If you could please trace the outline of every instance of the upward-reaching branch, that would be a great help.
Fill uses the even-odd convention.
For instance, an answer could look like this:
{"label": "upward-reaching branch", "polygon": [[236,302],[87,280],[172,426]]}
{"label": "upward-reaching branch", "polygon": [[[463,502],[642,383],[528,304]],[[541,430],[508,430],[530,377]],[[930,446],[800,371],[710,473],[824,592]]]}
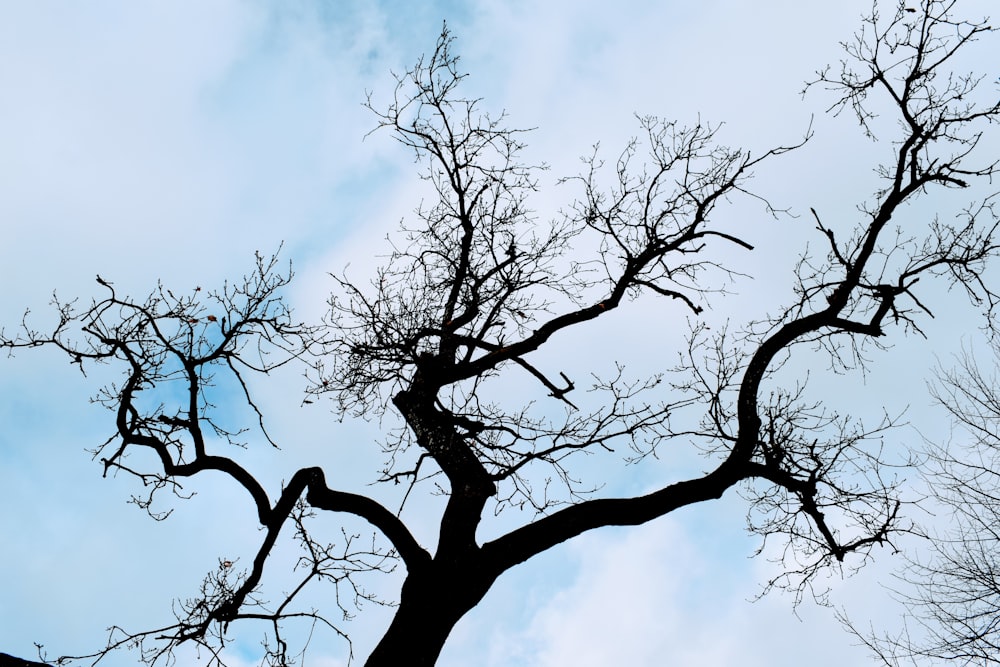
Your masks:
{"label": "upward-reaching branch", "polygon": [[[443,29],[432,54],[398,79],[392,99],[384,108],[368,97],[378,125],[415,154],[433,203],[418,207],[369,285],[339,276],[326,323],[312,327],[294,323],[278,292],[291,278],[263,259],[243,282],[212,293],[176,297],[162,286],[142,303],[121,297],[109,281],[98,279],[107,296],[84,307],[58,303],[59,322],[51,335],[25,328],[18,337],[0,336],[4,348],[56,346],[77,363],[120,362],[125,380],[98,395],[115,416],[115,435],[97,451],[107,471],[129,472],[153,491],[138,503],[151,510],[154,494],[208,470],[224,473],[251,497],[264,533],[248,570],[237,573],[229,558],[207,577],[198,596],[179,606],[177,623],[156,632],[114,633],[108,647],[149,642],[151,662],[189,640],[210,648],[217,662],[231,624],[242,619],[267,620],[276,646],[268,652],[275,665],[288,661],[282,623],[300,617],[342,631],[316,611],[295,608],[305,584],[320,578],[353,600],[376,599],[354,580],[364,571],[387,572],[397,556],[407,568],[394,618],[368,665],[432,665],[456,622],[479,602],[504,571],[566,540],[602,526],[640,524],[737,489],[747,501],[750,530],[783,540],[796,561],[771,582],[800,590],[821,570],[888,541],[907,526],[898,481],[890,472],[881,439],[900,419],[886,413],[874,427],[838,413],[833,398],[811,399],[808,375],[785,363],[807,343],[826,348],[837,371],[865,364],[864,350],[890,335],[919,329],[932,297],[916,293],[935,276],[958,286],[989,313],[997,302],[983,271],[998,251],[993,193],[976,199],[950,223],[907,205],[940,188],[959,189],[994,176],[998,163],[977,154],[984,127],[998,118],[998,102],[977,97],[978,77],[951,75],[953,60],[989,28],[951,18],[952,0],[924,0],[918,13],[901,6],[887,20],[874,13],[852,43],[839,72],[822,71],[816,83],[835,91],[834,111],[853,110],[864,132],[891,145],[872,199],[860,206],[856,219],[837,225],[813,210],[825,257],[802,256],[792,304],[775,304],[777,314],[734,335],[726,327],[713,334],[700,318],[741,277],[726,260],[726,251],[751,251],[750,233],[722,215],[732,200],[747,197],[772,217],[778,211],[750,187],[753,172],[809,139],[757,153],[719,144],[719,126],[639,118],[640,135],[606,166],[595,148],[581,175],[561,181],[578,188],[579,198],[550,220],[533,211],[531,202],[544,170],[523,160],[525,133],[461,94],[462,75],[451,35]],[[274,492],[223,447],[248,444],[243,428],[227,426],[236,412],[215,409],[216,395],[237,396],[260,438],[275,446],[248,378],[294,362],[306,363],[308,402],[330,396],[340,416],[354,414],[397,426],[381,445],[388,460],[377,480],[398,483],[446,494],[434,548],[427,548],[388,503],[330,486],[333,474],[317,465],[300,468]],[[545,354],[639,298],[649,312],[688,315],[691,332],[678,366],[669,369],[656,354],[639,369],[620,365],[606,378],[592,359]],[[707,455],[706,469],[655,469],[656,483],[641,493],[619,497],[598,477],[584,478],[573,464],[583,454],[601,455],[599,471],[622,449],[629,464],[648,461],[664,447],[690,447]],[[299,581],[272,606],[261,593],[280,534],[290,524],[303,551]],[[372,526],[379,537],[359,548],[355,534],[324,544],[309,526],[317,511],[349,515]],[[524,523],[497,536],[487,512],[532,511]],[[143,470],[126,459],[136,449],[154,453],[159,466]],[[641,320],[656,349],[664,347],[660,318]],[[881,113],[896,120],[892,136],[875,122]],[[612,341],[603,350],[611,362],[627,351]]]}

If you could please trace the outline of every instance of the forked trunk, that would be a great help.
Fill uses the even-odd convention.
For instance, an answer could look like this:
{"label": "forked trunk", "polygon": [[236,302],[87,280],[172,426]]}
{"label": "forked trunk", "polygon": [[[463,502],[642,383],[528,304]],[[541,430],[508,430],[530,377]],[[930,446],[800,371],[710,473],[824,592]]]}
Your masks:
{"label": "forked trunk", "polygon": [[400,604],[388,629],[366,662],[366,667],[433,667],[450,633],[461,617],[479,603],[495,579],[472,574],[472,568],[451,564],[434,563],[420,572],[411,572],[402,587]]}

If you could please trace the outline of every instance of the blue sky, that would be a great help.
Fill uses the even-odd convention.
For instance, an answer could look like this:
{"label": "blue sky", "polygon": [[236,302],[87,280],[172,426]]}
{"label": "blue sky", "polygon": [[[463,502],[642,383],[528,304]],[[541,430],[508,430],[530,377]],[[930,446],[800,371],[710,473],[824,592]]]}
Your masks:
{"label": "blue sky", "polygon": [[[789,299],[794,258],[814,236],[807,215],[813,205],[827,218],[849,220],[873,189],[872,170],[887,148],[864,140],[850,120],[822,114],[831,101],[820,93],[798,94],[816,69],[841,57],[836,43],[850,36],[870,3],[714,0],[703,2],[578,1],[356,2],[209,0],[198,2],[38,2],[0,4],[0,215],[6,234],[0,249],[0,321],[10,328],[28,306],[42,324],[52,290],[65,297],[96,295],[98,272],[129,294],[143,295],[159,280],[181,291],[241,276],[251,265],[254,252],[282,249],[298,274],[288,296],[302,318],[321,317],[334,272],[349,264],[353,275],[364,276],[385,249],[384,237],[427,196],[409,155],[379,133],[362,105],[367,91],[387,100],[393,79],[432,46],[447,19],[469,78],[467,91],[519,127],[532,127],[527,158],[551,165],[535,205],[541,219],[569,203],[572,192],[553,184],[580,169],[578,158],[599,141],[613,157],[637,128],[633,113],[724,123],[721,140],[757,151],[798,140],[812,122],[816,137],[802,150],[761,168],[755,187],[801,217],[772,221],[760,208],[736,202],[730,214],[760,249],[730,259],[756,280],[716,306],[709,317],[740,322],[775,311]],[[135,489],[128,479],[104,479],[86,452],[110,433],[110,415],[87,401],[106,371],[84,378],[56,354],[30,350],[0,365],[0,528],[1,650],[30,657],[36,640],[55,652],[91,649],[113,622],[144,629],[168,621],[171,599],[189,594],[223,554],[248,554],[258,536],[248,503],[219,479],[193,483],[198,496],[160,525],[124,502]],[[483,604],[458,625],[440,665],[714,665],[825,666],[863,663],[866,654],[837,625],[831,612],[805,602],[794,615],[788,595],[748,603],[778,566],[750,557],[757,543],[743,534],[743,503],[731,497],[636,529],[592,533],[502,577]],[[369,492],[379,461],[377,423],[339,423],[320,406],[300,406],[301,377],[288,372],[259,390],[285,449],[280,460],[265,448],[250,449],[244,460],[264,467],[276,481],[300,465],[325,464],[338,485]],[[863,414],[880,404],[926,412],[931,402],[919,387],[937,356],[944,358],[977,321],[950,319],[947,300],[928,329],[934,345],[908,339],[868,378],[813,378],[845,410]],[[679,323],[654,341],[637,334],[667,316],[630,311],[617,323],[568,342],[556,357],[611,365],[600,353],[624,335],[636,359],[657,354],[663,339],[684,332]],[[899,614],[877,582],[899,559],[886,557],[853,579],[830,578],[837,604],[876,622]],[[369,607],[342,628],[354,637],[356,657],[363,658],[388,621],[387,611]],[[345,664],[344,643],[319,636],[306,664],[327,667]],[[662,469],[613,477],[608,488],[636,492],[654,483]],[[418,533],[432,536],[434,498],[407,509]],[[238,637],[237,653],[252,664],[257,634]],[[990,0],[965,0],[962,9],[974,18],[989,10]],[[390,598],[398,577],[370,584]],[[135,664],[127,656],[110,659],[108,665]]]}

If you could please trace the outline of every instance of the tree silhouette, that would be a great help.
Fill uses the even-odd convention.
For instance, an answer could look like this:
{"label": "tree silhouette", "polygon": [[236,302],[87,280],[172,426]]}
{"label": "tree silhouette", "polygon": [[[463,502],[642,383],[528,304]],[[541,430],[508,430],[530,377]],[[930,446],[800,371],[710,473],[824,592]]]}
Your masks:
{"label": "tree silhouette", "polygon": [[0,667],[43,667],[47,664],[18,658],[9,655],[5,653],[0,653]]}
{"label": "tree silhouette", "polygon": [[[595,149],[581,174],[565,181],[580,194],[554,221],[536,220],[530,205],[541,168],[522,160],[525,134],[461,95],[462,74],[446,28],[432,53],[399,78],[390,103],[367,102],[382,128],[411,150],[436,197],[405,223],[370,285],[340,274],[325,322],[304,325],[292,317],[281,291],[293,277],[273,258],[258,256],[254,270],[235,284],[178,295],[160,285],[146,299],[132,299],[98,276],[103,296],[89,304],[55,301],[59,323],[41,332],[26,319],[20,332],[0,337],[6,348],[56,347],[83,369],[94,363],[118,364],[123,376],[96,396],[115,416],[114,434],[97,450],[105,472],[134,474],[146,491],[134,501],[160,519],[153,502],[163,489],[182,495],[181,480],[214,470],[247,492],[263,529],[257,554],[246,571],[222,559],[195,596],[177,604],[175,623],[149,631],[115,628],[98,656],[119,647],[136,647],[150,664],[190,642],[207,648],[209,664],[222,664],[229,627],[248,618],[270,624],[265,662],[283,666],[296,654],[284,637],[287,625],[301,620],[341,632],[327,614],[298,605],[301,590],[318,580],[332,584],[331,605],[347,613],[356,600],[374,598],[355,582],[358,573],[406,568],[393,619],[366,665],[432,665],[457,621],[480,602],[501,574],[560,543],[604,526],[638,525],[735,489],[746,499],[752,531],[787,544],[787,571],[770,583],[801,591],[817,573],[857,553],[860,559],[907,527],[897,486],[881,455],[880,439],[894,419],[867,426],[808,398],[805,377],[776,377],[798,350],[825,349],[836,370],[856,370],[889,333],[920,332],[920,318],[931,311],[917,291],[933,278],[963,291],[989,314],[996,300],[981,275],[998,248],[992,195],[972,202],[948,223],[908,206],[938,189],[963,189],[996,173],[996,164],[976,152],[983,130],[1000,112],[996,101],[983,102],[978,77],[952,72],[954,55],[991,28],[952,17],[953,1],[926,0],[915,14],[900,4],[885,19],[874,13],[846,49],[842,68],[823,71],[814,83],[837,96],[831,111],[854,113],[863,131],[890,148],[872,195],[851,223],[830,223],[812,211],[824,256],[802,255],[793,299],[767,321],[747,323],[739,333],[710,331],[697,318],[719,290],[742,279],[723,259],[729,249],[753,249],[722,211],[731,200],[749,196],[773,216],[781,213],[750,186],[753,170],[809,140],[755,154],[717,143],[717,126],[640,118],[640,134],[608,165]],[[307,368],[306,401],[332,400],[337,416],[354,415],[389,424],[379,482],[446,495],[435,546],[423,545],[395,511],[378,499],[331,487],[321,466],[299,468],[280,488],[267,489],[254,472],[224,453],[226,443],[244,446],[251,437],[218,417],[219,385],[237,389],[261,438],[273,443],[254,392],[256,379],[290,363]],[[568,331],[583,329],[634,303],[689,316],[691,330],[679,364],[627,369],[589,381],[591,391],[577,398],[581,380],[546,357]],[[708,468],[640,495],[615,498],[573,472],[579,458],[591,452],[642,464],[668,444],[702,452]],[[298,585],[275,603],[259,595],[268,564],[283,529],[302,547]],[[318,514],[357,516],[372,525],[377,537],[367,541],[345,530],[339,543],[317,534],[309,522]],[[524,517],[528,519],[493,539],[480,539],[487,514]],[[498,390],[509,377],[531,377],[542,400]],[[886,108],[898,122],[890,136],[874,120]]]}
{"label": "tree silhouette", "polygon": [[[925,474],[944,521],[931,532],[928,552],[912,558],[899,577],[898,595],[905,603],[907,611],[901,629],[864,632],[848,621],[848,628],[865,642],[887,666],[931,664],[952,661],[962,664],[1000,665],[1000,561],[1000,428],[1000,402],[996,370],[985,370],[970,349],[962,352],[956,368],[939,371],[934,396],[950,411],[960,432],[951,441],[933,444]],[[994,365],[1000,358],[1000,348],[993,338]]]}

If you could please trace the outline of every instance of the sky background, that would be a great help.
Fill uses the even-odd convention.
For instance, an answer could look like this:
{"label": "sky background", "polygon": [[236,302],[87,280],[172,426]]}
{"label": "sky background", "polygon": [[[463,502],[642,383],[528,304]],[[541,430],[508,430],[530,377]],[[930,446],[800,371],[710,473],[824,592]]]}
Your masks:
{"label": "sky background", "polygon": [[[446,19],[469,77],[465,91],[493,111],[507,110],[512,126],[532,128],[526,160],[550,164],[534,204],[541,220],[571,203],[573,191],[554,182],[581,169],[579,159],[598,141],[612,159],[638,129],[634,113],[724,123],[719,140],[757,152],[798,141],[811,124],[816,136],[805,148],[761,167],[754,189],[797,216],[771,220],[760,207],[737,201],[726,212],[758,249],[729,257],[735,268],[754,275],[706,316],[738,325],[789,303],[793,262],[810,241],[817,245],[808,207],[845,228],[858,218],[855,208],[876,188],[872,171],[889,147],[864,140],[851,119],[823,114],[833,100],[818,90],[802,98],[803,82],[841,56],[837,42],[850,37],[870,3],[712,0],[704,2],[469,2],[204,0],[199,2],[0,2],[0,280],[0,321],[10,332],[28,306],[41,327],[53,289],[64,297],[95,297],[98,271],[124,293],[141,297],[161,282],[180,292],[242,276],[258,251],[292,260],[297,276],[287,295],[300,318],[318,319],[333,285],[327,274],[349,264],[352,275],[365,276],[387,249],[383,238],[428,195],[408,154],[379,132],[362,104],[368,91],[387,101],[393,77],[431,49]],[[113,427],[109,413],[87,401],[107,371],[84,377],[56,353],[34,349],[0,362],[0,651],[31,658],[39,641],[53,656],[96,648],[112,623],[139,630],[170,622],[170,600],[189,594],[221,557],[248,558],[259,535],[247,501],[221,480],[205,478],[190,485],[199,494],[159,525],[125,502],[136,489],[128,479],[104,479],[85,449],[102,443]],[[484,601],[457,626],[440,661],[441,666],[588,665],[863,665],[868,655],[838,626],[831,611],[778,593],[749,603],[779,566],[751,556],[758,542],[744,534],[744,502],[731,493],[717,503],[688,509],[638,529],[598,531],[561,546],[501,578]],[[365,492],[378,470],[378,424],[338,422],[321,405],[301,406],[302,377],[291,371],[258,388],[284,452],[252,448],[242,458],[279,480],[301,465],[324,464],[332,484]],[[813,386],[849,414],[912,411],[932,438],[948,431],[922,387],[932,365],[975,336],[977,321],[954,297],[938,295],[928,341],[904,339],[865,378],[826,376],[819,360]],[[680,310],[623,309],[621,317],[564,343],[554,359],[610,367],[609,342],[627,348],[632,357],[671,365],[685,316]],[[879,584],[900,560],[889,551],[854,578],[830,577],[834,601],[860,622],[890,623],[901,612]],[[362,661],[387,624],[390,611],[370,606],[341,628],[353,636],[355,657]],[[319,667],[346,664],[346,646],[335,638],[316,636],[305,664]],[[608,492],[637,493],[653,487],[664,467],[610,477]],[[435,499],[417,501],[403,514],[420,536],[433,539]],[[235,664],[253,664],[258,634],[248,625],[234,647]],[[962,0],[962,13],[976,19],[990,9],[990,0]],[[369,582],[372,589],[392,597],[397,576]],[[903,429],[890,446],[919,443],[917,431]],[[106,665],[135,664],[129,656],[114,656]]]}

